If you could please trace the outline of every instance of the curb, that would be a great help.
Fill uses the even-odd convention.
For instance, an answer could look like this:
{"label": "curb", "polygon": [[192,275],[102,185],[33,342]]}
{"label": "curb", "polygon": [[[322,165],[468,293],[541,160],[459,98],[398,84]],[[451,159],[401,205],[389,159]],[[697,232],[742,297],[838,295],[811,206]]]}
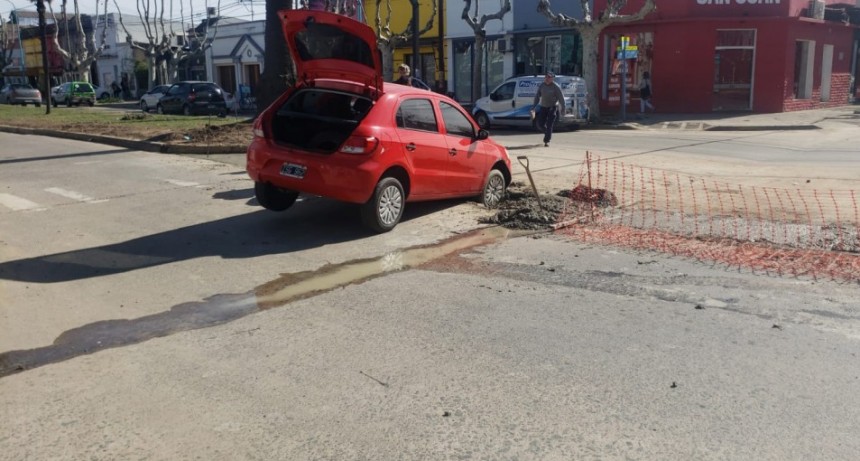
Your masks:
{"label": "curb", "polygon": [[247,146],[212,146],[168,144],[159,142],[140,141],[101,135],[96,135],[81,133],[0,125],[0,132],[28,135],[38,135],[111,145],[128,149],[159,153],[182,154],[243,154],[247,152]]}

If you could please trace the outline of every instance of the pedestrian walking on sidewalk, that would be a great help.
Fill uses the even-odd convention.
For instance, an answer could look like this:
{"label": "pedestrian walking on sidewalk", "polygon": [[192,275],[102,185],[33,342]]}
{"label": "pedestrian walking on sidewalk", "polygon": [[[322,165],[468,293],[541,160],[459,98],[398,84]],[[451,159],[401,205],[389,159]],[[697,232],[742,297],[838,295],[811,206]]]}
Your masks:
{"label": "pedestrian walking on sidewalk", "polygon": [[554,81],[555,73],[548,71],[545,75],[544,82],[538,86],[534,101],[534,107],[531,112],[532,118],[535,119],[537,128],[544,133],[543,141],[544,145],[548,147],[552,137],[553,129],[558,114],[559,109],[564,110],[564,96],[561,87]]}
{"label": "pedestrian walking on sidewalk", "polygon": [[647,107],[651,109],[651,112],[655,112],[655,108],[651,102],[652,96],[651,82],[650,73],[646,71],[643,74],[642,79],[639,86],[640,106],[640,113],[644,113],[646,108]]}

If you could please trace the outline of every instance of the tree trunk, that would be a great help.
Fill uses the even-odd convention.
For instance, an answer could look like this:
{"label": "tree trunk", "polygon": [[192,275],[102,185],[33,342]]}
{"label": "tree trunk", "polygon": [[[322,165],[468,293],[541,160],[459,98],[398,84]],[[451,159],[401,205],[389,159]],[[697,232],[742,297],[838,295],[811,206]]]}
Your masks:
{"label": "tree trunk", "polygon": [[585,27],[580,30],[583,49],[583,77],[586,81],[588,96],[589,118],[597,121],[600,117],[598,73],[600,64],[598,61],[598,43],[600,32],[603,28]]}
{"label": "tree trunk", "polygon": [[266,0],[266,24],[264,40],[266,53],[264,59],[264,67],[257,93],[257,110],[259,114],[277,99],[288,88],[286,80],[288,75],[292,81],[295,77],[291,59],[286,44],[281,21],[278,15],[279,10],[291,9],[292,0]]}
{"label": "tree trunk", "polygon": [[471,102],[474,103],[482,96],[482,91],[483,59],[486,40],[483,33],[476,33],[473,51],[474,56],[472,78],[472,87]]}

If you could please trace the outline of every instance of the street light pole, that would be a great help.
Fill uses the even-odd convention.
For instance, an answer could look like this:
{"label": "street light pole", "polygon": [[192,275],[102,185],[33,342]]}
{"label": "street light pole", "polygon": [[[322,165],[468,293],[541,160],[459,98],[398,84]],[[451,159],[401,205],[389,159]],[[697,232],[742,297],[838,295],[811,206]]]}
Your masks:
{"label": "street light pole", "polygon": [[47,99],[46,110],[46,114],[50,114],[51,107],[50,94],[50,74],[48,66],[47,37],[47,30],[45,14],[45,7],[44,0],[37,0],[37,10],[39,18],[39,23],[40,41],[42,52],[42,60],[44,76],[43,85],[43,90]]}

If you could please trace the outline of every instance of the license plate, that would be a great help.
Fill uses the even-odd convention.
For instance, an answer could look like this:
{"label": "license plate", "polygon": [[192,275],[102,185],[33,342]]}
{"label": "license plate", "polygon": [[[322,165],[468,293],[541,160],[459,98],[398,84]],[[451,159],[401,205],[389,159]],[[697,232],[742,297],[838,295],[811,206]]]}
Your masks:
{"label": "license plate", "polygon": [[213,104],[209,104],[208,107],[210,109],[214,109],[215,107],[215,105]]}
{"label": "license plate", "polygon": [[286,176],[301,179],[305,176],[306,171],[307,167],[297,164],[285,163],[281,168],[280,174]]}

